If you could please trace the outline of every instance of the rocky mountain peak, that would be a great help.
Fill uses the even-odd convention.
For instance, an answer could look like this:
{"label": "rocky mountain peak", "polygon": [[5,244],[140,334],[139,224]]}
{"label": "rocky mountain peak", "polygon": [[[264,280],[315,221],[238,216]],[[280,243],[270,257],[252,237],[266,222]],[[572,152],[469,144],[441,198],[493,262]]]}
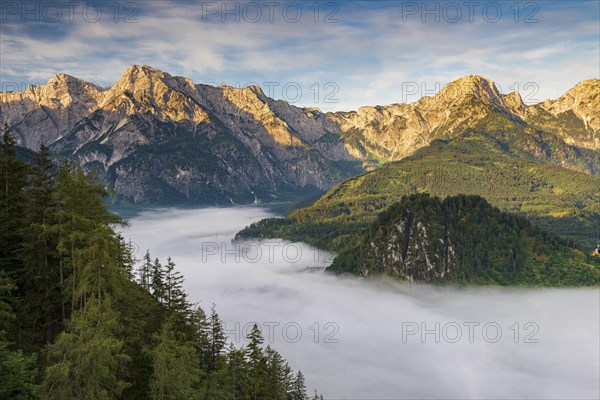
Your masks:
{"label": "rocky mountain peak", "polygon": [[600,94],[600,79],[587,79],[589,80],[584,80],[578,83],[572,88],[568,90],[565,94],[566,95],[570,93],[575,94],[575,93],[580,94],[585,96],[593,94]]}
{"label": "rocky mountain peak", "polygon": [[[567,112],[571,112],[582,121],[586,128],[597,135],[600,130],[600,79],[592,79],[582,81],[577,84],[566,92],[556,100],[547,100],[537,105],[539,107],[545,110],[556,117]],[[594,136],[596,145],[598,145],[598,137]]]}
{"label": "rocky mountain peak", "polygon": [[471,98],[475,98],[487,104],[504,105],[504,100],[502,95],[493,81],[478,75],[468,75],[451,82],[443,87],[441,91],[434,97],[440,99],[445,102],[462,102]]}
{"label": "rocky mountain peak", "polygon": [[0,100],[3,102],[18,102],[22,104],[28,104],[28,107],[43,106],[52,109],[61,109],[73,107],[80,109],[89,110],[95,107],[102,97],[104,89],[100,87],[85,81],[63,73],[58,73],[52,77],[46,84],[41,86],[29,85],[26,91],[20,92],[2,93]]}
{"label": "rocky mountain peak", "polygon": [[73,76],[62,73],[57,73],[57,74],[50,78],[48,82],[48,84],[55,86],[57,85],[66,84],[71,84],[76,83],[81,81]]}
{"label": "rocky mountain peak", "polygon": [[516,114],[521,116],[525,114],[527,107],[523,101],[521,96],[518,91],[513,91],[504,97],[507,107],[509,107],[512,112]]}
{"label": "rocky mountain peak", "polygon": [[151,113],[162,119],[168,119],[179,122],[190,121],[197,123],[207,118],[206,113],[193,101],[191,93],[197,90],[191,80],[172,76],[162,71],[148,66],[132,65],[125,70],[119,79],[112,87],[105,97],[100,107],[106,110],[116,112],[123,117],[139,113]]}
{"label": "rocky mountain peak", "polygon": [[148,87],[158,80],[166,76],[171,77],[171,76],[157,69],[147,66],[132,65],[125,70],[113,87],[113,89],[130,90],[142,87]]}
{"label": "rocky mountain peak", "polygon": [[100,86],[64,73],[57,73],[49,79],[48,83],[39,87],[45,95],[50,96],[55,92],[68,91],[76,94],[84,91],[89,92],[102,92],[106,90]]}
{"label": "rocky mountain peak", "polygon": [[600,79],[593,79],[589,80],[585,80],[580,82],[566,92],[559,98],[552,102],[553,106],[557,111],[561,112],[565,109],[571,108],[575,108],[582,103],[588,104],[591,102],[598,107],[600,104]]}

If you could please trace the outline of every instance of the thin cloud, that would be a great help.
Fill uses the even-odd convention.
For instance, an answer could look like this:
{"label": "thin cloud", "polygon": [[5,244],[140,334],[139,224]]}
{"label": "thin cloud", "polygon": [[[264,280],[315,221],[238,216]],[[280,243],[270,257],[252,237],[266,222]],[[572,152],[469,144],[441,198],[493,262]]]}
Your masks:
{"label": "thin cloud", "polygon": [[[8,22],[3,24],[0,42],[0,79],[4,82],[40,83],[46,81],[56,72],[63,72],[107,86],[115,82],[126,67],[132,64],[148,64],[175,75],[187,76],[198,82],[238,83],[299,82],[304,96],[297,105],[318,106],[325,110],[355,109],[362,105],[395,103],[402,100],[401,90],[403,82],[445,83],[467,74],[481,74],[510,87],[517,82],[537,82],[541,98],[556,98],[580,80],[599,76],[600,55],[598,51],[598,2],[583,2],[570,8],[556,2],[538,3],[537,23],[515,23],[507,7],[504,16],[498,23],[489,23],[479,15],[472,24],[464,19],[459,22],[422,23],[418,15],[404,20],[401,6],[393,2],[338,3],[337,23],[315,23],[306,2],[303,17],[298,23],[288,23],[277,12],[273,23],[264,18],[257,23],[233,22],[221,23],[218,14],[203,21],[202,3],[152,1],[139,4],[138,23],[114,23],[111,19],[92,24],[78,18],[72,23],[53,24],[54,31],[43,24]],[[314,103],[311,85],[335,82],[339,89],[336,103],[325,103],[322,95]],[[273,97],[286,99],[280,91]]]}

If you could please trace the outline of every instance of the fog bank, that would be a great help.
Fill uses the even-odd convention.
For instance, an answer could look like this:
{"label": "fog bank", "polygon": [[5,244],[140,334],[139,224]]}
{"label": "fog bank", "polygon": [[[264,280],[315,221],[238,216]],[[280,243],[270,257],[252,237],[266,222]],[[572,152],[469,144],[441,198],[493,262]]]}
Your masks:
{"label": "fog bank", "polygon": [[245,345],[244,332],[255,322],[261,326],[266,340],[288,360],[293,368],[302,370],[311,387],[317,387],[327,400],[337,399],[470,398],[600,399],[600,289],[543,289],[459,288],[404,285],[385,280],[375,281],[334,277],[314,267],[323,267],[331,261],[330,255],[306,245],[278,241],[230,243],[234,234],[249,223],[271,215],[267,209],[259,207],[238,207],[189,210],[165,209],[144,212],[133,218],[124,233],[138,246],[138,259],[149,249],[152,256],[164,260],[170,255],[186,278],[185,288],[191,300],[208,309],[215,302],[232,341]]}

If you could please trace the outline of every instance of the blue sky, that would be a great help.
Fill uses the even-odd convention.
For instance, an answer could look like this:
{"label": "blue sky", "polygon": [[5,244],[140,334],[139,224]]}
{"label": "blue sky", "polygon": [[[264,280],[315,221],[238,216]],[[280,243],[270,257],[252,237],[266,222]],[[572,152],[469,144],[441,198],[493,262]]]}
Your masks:
{"label": "blue sky", "polygon": [[31,84],[43,84],[55,73],[62,72],[105,86],[113,84],[130,64],[146,64],[170,73],[190,77],[196,82],[244,86],[257,82],[271,97],[285,99],[301,106],[315,106],[325,110],[350,110],[361,106],[415,101],[422,95],[430,95],[445,84],[466,74],[478,74],[493,79],[505,94],[517,88],[529,103],[557,97],[581,80],[600,77],[600,1],[582,1],[368,1],[361,2],[339,1],[254,2],[126,1],[3,1],[0,5],[0,90],[13,90]]}

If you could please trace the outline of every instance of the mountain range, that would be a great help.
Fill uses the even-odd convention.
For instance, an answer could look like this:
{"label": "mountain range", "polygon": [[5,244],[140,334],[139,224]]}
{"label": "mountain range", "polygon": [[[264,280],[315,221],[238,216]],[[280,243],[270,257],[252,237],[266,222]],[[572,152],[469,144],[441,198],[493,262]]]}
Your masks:
{"label": "mountain range", "polygon": [[284,101],[271,99],[257,86],[242,88],[197,84],[185,77],[178,77],[150,67],[133,65],[127,69],[113,86],[106,88],[63,74],[57,74],[44,86],[30,86],[25,92],[0,92],[0,122],[6,123],[20,146],[34,151],[44,143],[56,157],[65,157],[97,172],[101,180],[112,187],[123,202],[154,204],[229,204],[264,201],[317,193],[330,188],[346,179],[390,161],[400,160],[437,141],[450,141],[476,134],[484,136],[507,156],[554,165],[588,175],[598,175],[600,163],[600,79],[582,81],[556,100],[548,100],[535,105],[525,105],[518,93],[502,94],[491,80],[475,75],[466,76],[448,84],[435,96],[422,98],[415,103],[361,107],[357,111],[324,113],[315,108],[299,108]]}

